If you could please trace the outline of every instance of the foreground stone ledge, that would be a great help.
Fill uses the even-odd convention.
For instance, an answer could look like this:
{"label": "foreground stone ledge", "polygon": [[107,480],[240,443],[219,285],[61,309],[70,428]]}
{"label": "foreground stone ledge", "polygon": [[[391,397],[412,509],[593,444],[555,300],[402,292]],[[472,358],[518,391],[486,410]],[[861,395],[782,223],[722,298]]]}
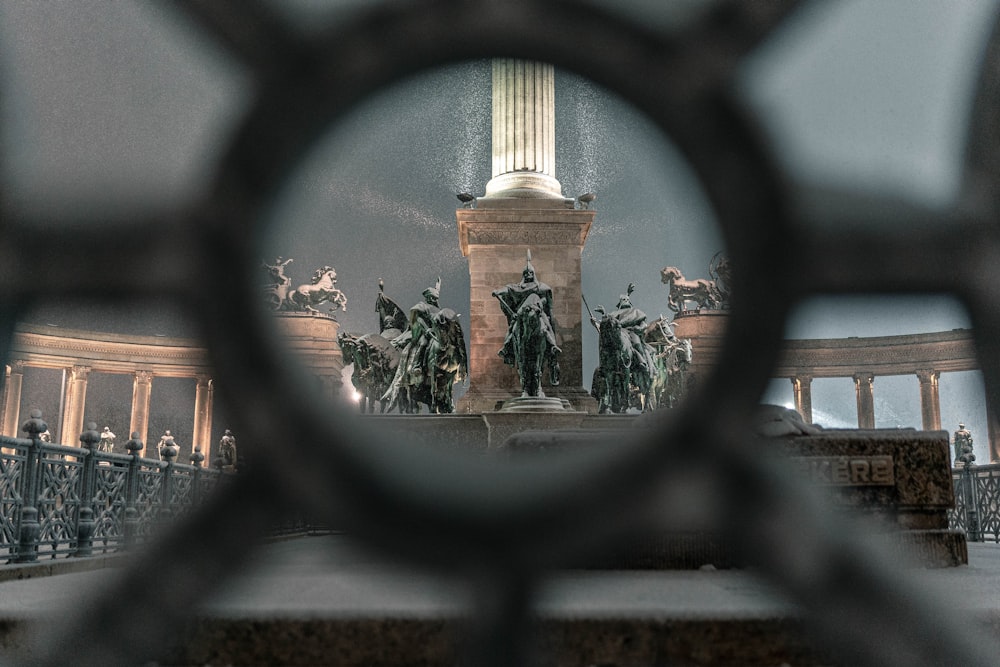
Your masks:
{"label": "foreground stone ledge", "polygon": [[[751,441],[748,446],[758,447],[762,457],[772,457],[785,468],[783,472],[810,486],[821,487],[832,506],[870,520],[876,538],[884,542],[889,551],[926,567],[951,567],[969,563],[965,533],[949,529],[947,512],[955,503],[947,433],[943,431],[918,431],[907,429],[875,429],[871,430],[827,430],[819,434]],[[742,566],[734,544],[726,535],[695,531],[644,536],[629,543],[611,555],[587,565],[593,567],[616,569],[688,569],[708,565],[725,568]],[[517,454],[568,449],[596,436],[595,431],[574,430],[515,433],[501,446]]]}

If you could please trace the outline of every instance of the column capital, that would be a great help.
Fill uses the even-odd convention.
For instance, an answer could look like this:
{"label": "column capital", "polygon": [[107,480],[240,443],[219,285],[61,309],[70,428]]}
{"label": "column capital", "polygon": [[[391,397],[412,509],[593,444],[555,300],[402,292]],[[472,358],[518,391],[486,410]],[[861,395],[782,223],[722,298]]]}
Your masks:
{"label": "column capital", "polygon": [[70,369],[71,378],[75,380],[86,380],[93,367],[80,364],[74,364]]}
{"label": "column capital", "polygon": [[940,378],[941,371],[930,369],[919,369],[914,372],[922,384],[935,381]]}
{"label": "column capital", "polygon": [[133,375],[136,382],[150,384],[154,375],[153,371],[147,370],[136,370]]}
{"label": "column capital", "polygon": [[875,377],[874,373],[870,371],[857,371],[851,376],[855,383],[858,384],[863,382],[870,384],[874,381]]}
{"label": "column capital", "polygon": [[23,374],[26,363],[24,360],[18,359],[11,359],[6,364],[10,373],[13,374]]}

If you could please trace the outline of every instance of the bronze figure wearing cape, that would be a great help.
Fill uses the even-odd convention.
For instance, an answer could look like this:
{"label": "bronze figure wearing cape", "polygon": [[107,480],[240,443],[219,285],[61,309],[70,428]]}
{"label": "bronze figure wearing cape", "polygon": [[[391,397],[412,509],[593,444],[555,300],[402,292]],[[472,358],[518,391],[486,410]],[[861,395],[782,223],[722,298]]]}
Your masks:
{"label": "bronze figure wearing cape", "polygon": [[552,288],[536,279],[529,249],[521,283],[507,285],[491,293],[499,301],[508,323],[508,329],[502,348],[498,353],[506,364],[514,366],[518,372],[523,396],[544,397],[541,385],[543,366],[548,363],[550,384],[556,387],[559,383],[559,368],[558,355],[562,352],[556,342],[552,312]]}

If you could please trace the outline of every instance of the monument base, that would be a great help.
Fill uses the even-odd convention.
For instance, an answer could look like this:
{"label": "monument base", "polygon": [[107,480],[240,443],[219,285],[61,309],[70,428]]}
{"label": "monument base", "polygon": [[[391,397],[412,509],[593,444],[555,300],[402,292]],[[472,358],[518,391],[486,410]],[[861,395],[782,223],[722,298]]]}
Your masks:
{"label": "monument base", "polygon": [[[495,412],[500,411],[506,402],[519,397],[514,391],[499,387],[485,389],[473,386],[460,398],[456,400],[456,412],[462,414],[473,414]],[[547,398],[557,399],[569,405],[568,410],[597,414],[597,402],[583,387],[568,387],[562,386],[556,387],[546,386],[542,388]]]}
{"label": "monument base", "polygon": [[339,398],[342,386],[343,356],[337,341],[339,324],[333,317],[320,313],[296,312],[286,312],[280,311],[273,314],[279,336],[285,344],[289,357],[317,379],[318,386],[325,398],[332,401]]}
{"label": "monument base", "polygon": [[553,397],[537,396],[521,396],[504,401],[500,410],[502,412],[561,412],[573,409],[568,400]]}

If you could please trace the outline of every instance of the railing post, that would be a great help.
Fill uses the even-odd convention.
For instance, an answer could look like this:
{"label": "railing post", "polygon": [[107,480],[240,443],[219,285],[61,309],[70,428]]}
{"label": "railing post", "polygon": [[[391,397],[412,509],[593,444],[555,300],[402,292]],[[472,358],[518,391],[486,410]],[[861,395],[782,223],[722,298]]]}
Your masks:
{"label": "railing post", "polygon": [[96,429],[96,423],[91,422],[86,424],[86,429],[81,434],[79,438],[83,452],[83,474],[80,495],[80,505],[77,520],[77,545],[75,556],[80,557],[92,556],[92,541],[96,524],[93,509],[96,479],[96,467],[97,463],[95,455],[100,436]]}
{"label": "railing post", "polygon": [[962,475],[963,483],[963,492],[965,504],[967,539],[973,542],[978,542],[983,541],[982,535],[980,529],[979,518],[978,495],[975,482],[975,476],[972,469],[975,466],[970,462],[965,462]]}
{"label": "railing post", "polygon": [[180,449],[174,444],[170,443],[160,447],[160,455],[162,459],[166,461],[166,466],[162,470],[163,477],[161,487],[161,506],[158,518],[165,523],[173,517],[173,510],[171,503],[173,480],[173,475],[174,461]]}
{"label": "railing post", "polygon": [[138,493],[140,453],[144,446],[140,439],[138,431],[134,431],[125,446],[127,453],[131,456],[126,475],[126,504],[123,529],[124,535],[124,541],[123,550],[129,550],[134,549],[138,535],[139,521],[138,511],[134,504]]}
{"label": "railing post", "polygon": [[31,442],[27,450],[25,458],[22,497],[17,554],[13,562],[22,563],[37,561],[38,541],[40,533],[39,514],[37,507],[39,489],[41,434],[48,430],[48,425],[42,419],[40,410],[35,409],[31,411],[29,420],[22,426],[22,430],[26,433]]}
{"label": "railing post", "polygon": [[193,508],[200,504],[201,500],[201,483],[200,478],[202,475],[202,464],[205,460],[205,456],[201,451],[200,446],[195,446],[194,450],[190,456],[190,462],[195,468],[192,477],[191,504]]}
{"label": "railing post", "polygon": [[966,517],[966,526],[967,540],[975,542],[982,541],[982,535],[980,530],[978,500],[978,495],[975,483],[975,477],[972,469],[976,458],[970,443],[966,442],[962,447],[962,451],[958,452],[957,462],[963,466],[962,483]]}

